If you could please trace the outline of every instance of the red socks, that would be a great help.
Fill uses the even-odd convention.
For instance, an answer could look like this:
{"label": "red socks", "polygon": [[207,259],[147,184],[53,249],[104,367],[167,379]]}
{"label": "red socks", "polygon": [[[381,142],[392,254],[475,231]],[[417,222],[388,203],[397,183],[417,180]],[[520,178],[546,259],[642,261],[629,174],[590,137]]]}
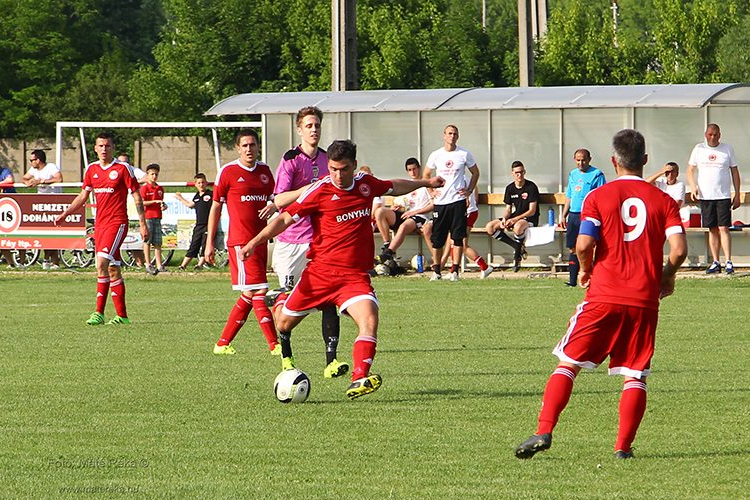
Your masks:
{"label": "red socks", "polygon": [[252,299],[249,298],[242,294],[241,294],[235,305],[232,309],[230,313],[217,345],[221,346],[230,344],[245,322],[252,308]]}
{"label": "red socks", "polygon": [[558,421],[560,415],[565,408],[569,400],[576,375],[572,368],[559,365],[553,372],[548,381],[543,395],[542,408],[539,415],[538,422],[538,426],[536,434],[542,434],[551,433]]}
{"label": "red socks", "polygon": [[122,278],[110,283],[111,296],[117,316],[124,318],[127,318],[127,313],[125,299],[125,291],[124,280]]}
{"label": "red socks", "polygon": [[97,282],[96,308],[96,312],[103,314],[105,309],[106,302],[109,291],[110,285],[110,280],[109,276],[99,276]]}
{"label": "red socks", "polygon": [[266,305],[264,301],[265,293],[258,293],[253,295],[252,300],[252,307],[256,316],[259,325],[264,336],[268,343],[270,349],[273,350],[278,343],[278,341],[273,316],[270,310]]}
{"label": "red socks", "polygon": [[474,261],[479,267],[482,271],[486,270],[488,267],[487,263],[485,261],[481,256],[477,256],[477,257]]}
{"label": "red socks", "polygon": [[646,383],[640,380],[630,379],[624,383],[619,405],[619,423],[618,434],[615,446],[616,451],[623,450],[621,451],[630,452],[632,443],[634,439],[640,423],[645,413],[647,397],[647,388]]}
{"label": "red socks", "polygon": [[352,381],[368,376],[371,365],[372,365],[376,350],[377,341],[376,337],[368,336],[358,336],[354,342],[353,351],[353,358],[354,368],[352,372]]}

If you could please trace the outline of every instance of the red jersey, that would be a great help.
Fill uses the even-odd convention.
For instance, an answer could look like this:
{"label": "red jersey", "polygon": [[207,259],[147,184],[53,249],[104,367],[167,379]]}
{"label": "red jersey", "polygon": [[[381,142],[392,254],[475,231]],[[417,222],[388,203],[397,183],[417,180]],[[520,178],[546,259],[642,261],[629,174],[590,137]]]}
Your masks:
{"label": "red jersey", "polygon": [[586,301],[626,305],[658,309],[660,284],[662,275],[664,242],[669,235],[684,232],[677,205],[671,197],[654,186],[635,176],[623,176],[590,192],[584,200],[581,216],[582,223],[589,221],[599,227],[599,236],[595,249],[594,265],[589,288],[586,294]]}
{"label": "red jersey", "polygon": [[226,244],[229,247],[245,244],[262,230],[267,224],[266,220],[259,218],[259,211],[263,209],[272,198],[274,187],[274,178],[269,166],[261,162],[257,162],[253,168],[245,167],[237,160],[223,166],[216,178],[214,185],[214,200],[227,205],[229,219],[229,226]]}
{"label": "red jersey", "polygon": [[114,224],[128,223],[127,204],[127,195],[138,190],[139,185],[129,165],[115,160],[111,164],[102,166],[100,162],[91,163],[85,171],[82,188],[89,192],[94,192],[96,204],[95,225],[100,226]]}
{"label": "red jersey", "polygon": [[[143,201],[164,200],[164,189],[157,184],[153,185],[146,183],[140,187],[140,193],[143,199]],[[146,219],[162,219],[162,210],[161,203],[144,205],[144,214]]]}
{"label": "red jersey", "polygon": [[366,173],[357,173],[351,187],[347,189],[337,188],[328,176],[315,183],[287,208],[287,212],[297,221],[309,214],[313,229],[313,238],[307,256],[311,261],[311,265],[322,265],[340,270],[367,271],[372,268],[374,259],[374,243],[371,222],[371,214],[373,198],[389,193],[393,186],[391,182],[378,179]]}

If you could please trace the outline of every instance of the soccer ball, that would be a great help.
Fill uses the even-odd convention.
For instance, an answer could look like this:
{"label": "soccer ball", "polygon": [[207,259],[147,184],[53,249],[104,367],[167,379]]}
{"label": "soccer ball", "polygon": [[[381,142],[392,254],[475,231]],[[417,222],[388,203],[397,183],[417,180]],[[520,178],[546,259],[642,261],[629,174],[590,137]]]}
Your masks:
{"label": "soccer ball", "polygon": [[310,381],[307,375],[299,369],[292,369],[290,370],[284,370],[278,374],[274,382],[274,393],[278,400],[283,403],[301,403],[307,400],[310,390]]}
{"label": "soccer ball", "polygon": [[376,274],[380,276],[388,276],[390,275],[390,271],[388,266],[384,264],[380,263],[382,264],[377,264],[374,269],[375,269]]}

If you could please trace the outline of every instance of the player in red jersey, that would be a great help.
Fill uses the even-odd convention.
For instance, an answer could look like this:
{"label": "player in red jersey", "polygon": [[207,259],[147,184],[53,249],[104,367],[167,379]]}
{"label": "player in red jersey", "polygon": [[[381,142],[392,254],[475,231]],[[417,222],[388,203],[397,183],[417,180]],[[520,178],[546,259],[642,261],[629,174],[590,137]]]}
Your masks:
{"label": "player in red jersey", "polygon": [[310,215],[313,229],[313,239],[308,252],[309,263],[282,308],[277,310],[277,323],[282,352],[282,369],[294,368],[290,339],[291,331],[309,312],[334,304],[356,322],[359,331],[353,347],[353,360],[352,383],[346,392],[348,398],[354,399],[377,390],[383,381],[379,375],[368,375],[376,351],[378,319],[378,303],[367,271],[371,268],[374,257],[374,243],[370,220],[373,198],[387,194],[398,196],[422,187],[436,188],[443,186],[443,178],[437,177],[427,180],[381,180],[365,173],[356,173],[356,145],[349,140],[333,142],[328,149],[328,175],[314,184],[241,250],[246,258],[253,258],[258,250],[264,248],[267,241],[301,218]]}
{"label": "player in red jersey", "polygon": [[[671,197],[642,179],[643,167],[647,160],[644,137],[638,132],[628,128],[614,135],[612,163],[618,176],[616,180],[591,192],[584,200],[576,249],[583,273],[580,285],[587,289],[584,301],[578,305],[565,334],[552,352],[561,360],[546,384],[536,433],[517,447],[515,453],[518,458],[529,458],[551,446],[552,432],[569,399],[575,378],[581,368],[594,369],[609,356],[609,374],[625,376],[619,407],[619,425],[615,448],[615,458],[625,459],[633,457],[631,446],[646,408],[646,378],[650,373],[660,299],[673,293],[676,272],[687,255],[687,244],[677,205]],[[663,246],[666,237],[670,248],[668,259],[663,267]]]}
{"label": "player in red jersey", "polygon": [[127,313],[125,299],[125,288],[122,276],[120,247],[128,231],[127,197],[129,192],[133,197],[139,219],[139,229],[143,241],[148,241],[148,232],[145,221],[143,203],[131,165],[114,160],[114,139],[109,133],[101,133],[96,138],[95,149],[100,160],[89,165],[85,171],[82,190],[67,209],[56,218],[57,223],[84,204],[92,191],[96,199],[95,231],[94,235],[96,256],[96,266],[98,278],[96,308],[86,323],[91,326],[104,324],[104,311],[108,293],[110,293],[117,315],[105,324],[112,325],[130,323]]}
{"label": "player in red jersey", "polygon": [[215,181],[212,205],[209,213],[206,243],[204,253],[206,262],[214,264],[215,252],[214,241],[219,224],[223,205],[227,206],[229,217],[229,227],[226,241],[233,289],[242,293],[230,313],[220,338],[213,350],[214,354],[236,354],[235,350],[230,344],[246,320],[251,310],[255,313],[259,325],[272,353],[276,355],[280,354],[272,313],[263,301],[268,288],[268,282],[266,274],[267,246],[263,245],[251,259],[242,260],[240,248],[267,226],[267,220],[276,210],[273,204],[274,177],[268,165],[258,161],[260,140],[257,133],[250,129],[242,129],[236,135],[236,148],[240,158],[223,166]]}

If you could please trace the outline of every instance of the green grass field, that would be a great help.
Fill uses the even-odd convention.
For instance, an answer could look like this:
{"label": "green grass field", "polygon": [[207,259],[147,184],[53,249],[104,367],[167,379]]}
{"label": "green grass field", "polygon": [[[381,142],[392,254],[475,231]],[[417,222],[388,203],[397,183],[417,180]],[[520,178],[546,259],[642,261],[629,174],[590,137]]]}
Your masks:
{"label": "green grass field", "polygon": [[[303,405],[281,405],[270,390],[281,363],[270,355],[252,315],[234,343],[239,354],[220,358],[210,353],[235,298],[225,274],[126,275],[129,312],[134,324],[127,327],[86,327],[84,321],[93,309],[94,273],[76,274],[0,273],[1,322],[0,410],[0,498],[90,498],[425,499],[748,499],[750,452],[750,371],[747,326],[749,281],[745,278],[678,281],[677,294],[664,301],[649,392],[649,406],[635,445],[636,460],[615,462],[613,455],[621,377],[608,377],[604,368],[579,376],[572,399],[558,426],[552,449],[527,461],[516,460],[511,450],[534,430],[543,387],[556,359],[550,353],[584,292],[564,287],[561,279],[497,279],[431,283],[424,279],[396,278],[375,280],[381,305],[380,343],[373,371],[383,374],[384,386],[374,395],[351,402],[343,396],[349,380],[323,380],[324,359],[319,314],[304,321],[293,335],[297,365],[312,378],[311,397]],[[339,357],[350,360],[354,326],[344,317]],[[109,302],[106,317],[114,313]]]}

